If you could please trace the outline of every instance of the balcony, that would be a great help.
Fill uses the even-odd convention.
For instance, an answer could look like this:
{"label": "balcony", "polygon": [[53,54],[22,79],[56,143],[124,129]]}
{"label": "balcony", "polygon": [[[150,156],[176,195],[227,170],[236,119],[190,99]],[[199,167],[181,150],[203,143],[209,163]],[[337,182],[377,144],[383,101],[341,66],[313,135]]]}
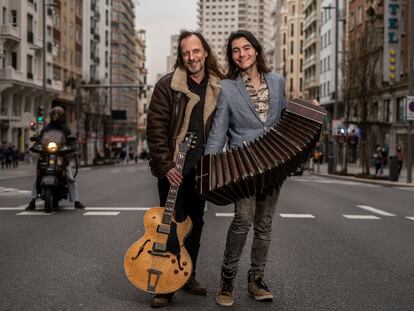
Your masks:
{"label": "balcony", "polygon": [[34,77],[32,72],[27,72],[27,79],[32,80],[33,80]]}
{"label": "balcony", "polygon": [[2,39],[8,40],[16,42],[20,42],[20,40],[19,29],[11,24],[4,24],[6,25],[1,25],[0,30],[0,35]]}
{"label": "balcony", "polygon": [[0,80],[11,80],[24,81],[24,76],[22,72],[18,71],[12,67],[10,66],[9,66],[4,69],[0,70]]}

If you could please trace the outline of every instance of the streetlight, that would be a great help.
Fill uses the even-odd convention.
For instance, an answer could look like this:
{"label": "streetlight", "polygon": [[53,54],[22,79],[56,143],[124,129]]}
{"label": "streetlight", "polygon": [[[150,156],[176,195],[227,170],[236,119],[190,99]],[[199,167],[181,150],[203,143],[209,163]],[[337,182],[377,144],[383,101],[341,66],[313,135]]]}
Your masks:
{"label": "streetlight", "polygon": [[[335,75],[334,84],[334,100],[333,115],[330,122],[331,124],[331,137],[333,145],[332,151],[333,153],[333,165],[332,172],[335,173],[337,165],[337,143],[334,137],[333,128],[333,120],[336,120],[338,116],[338,52],[339,38],[338,34],[339,24],[339,0],[335,0],[335,6],[331,6],[321,7],[325,10],[335,9],[335,47],[334,52],[335,56],[334,77]],[[328,165],[329,167],[329,162]]]}

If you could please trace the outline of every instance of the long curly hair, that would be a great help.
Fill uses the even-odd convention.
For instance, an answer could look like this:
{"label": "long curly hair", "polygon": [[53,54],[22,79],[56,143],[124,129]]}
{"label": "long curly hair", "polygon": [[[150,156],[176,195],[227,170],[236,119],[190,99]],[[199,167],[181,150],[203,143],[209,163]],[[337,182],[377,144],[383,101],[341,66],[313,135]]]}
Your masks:
{"label": "long curly hair", "polygon": [[177,57],[176,61],[174,65],[174,69],[179,68],[186,69],[183,61],[183,57],[181,49],[181,44],[182,40],[193,35],[197,36],[201,42],[204,49],[207,53],[205,64],[205,69],[208,73],[216,76],[221,79],[223,79],[224,75],[222,70],[217,61],[217,59],[209,44],[200,32],[194,31],[182,30],[177,41]]}
{"label": "long curly hair", "polygon": [[267,66],[262,46],[254,35],[250,31],[244,30],[240,30],[231,33],[227,41],[226,53],[226,57],[228,65],[228,71],[225,77],[232,80],[236,79],[240,72],[239,68],[234,61],[232,57],[232,43],[234,40],[244,37],[253,47],[257,53],[257,68],[259,73],[266,73],[271,71],[269,67]]}

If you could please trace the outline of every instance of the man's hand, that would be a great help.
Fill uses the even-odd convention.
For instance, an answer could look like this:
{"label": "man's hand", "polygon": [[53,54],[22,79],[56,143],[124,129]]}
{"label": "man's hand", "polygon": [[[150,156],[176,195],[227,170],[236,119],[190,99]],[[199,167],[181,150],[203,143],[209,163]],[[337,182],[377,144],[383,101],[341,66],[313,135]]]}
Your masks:
{"label": "man's hand", "polygon": [[167,170],[166,176],[171,185],[175,185],[179,186],[182,182],[183,177],[181,173],[174,167],[175,168],[171,168],[168,172]]}

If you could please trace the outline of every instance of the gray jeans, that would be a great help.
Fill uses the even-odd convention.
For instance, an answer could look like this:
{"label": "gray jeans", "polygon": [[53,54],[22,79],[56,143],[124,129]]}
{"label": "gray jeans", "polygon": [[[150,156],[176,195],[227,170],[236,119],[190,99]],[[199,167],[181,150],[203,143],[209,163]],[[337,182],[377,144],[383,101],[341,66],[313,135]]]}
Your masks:
{"label": "gray jeans", "polygon": [[[70,166],[67,166],[66,171],[66,176],[68,183],[68,188],[69,200],[70,202],[74,202],[79,201],[79,199],[76,181],[73,176],[72,170],[71,170]],[[32,185],[32,190],[31,197],[32,201],[37,199],[37,178],[35,178]]]}
{"label": "gray jeans", "polygon": [[280,187],[279,190],[274,190],[270,195],[260,195],[250,198],[241,200],[235,203],[235,215],[228,231],[222,269],[229,273],[236,273],[238,269],[238,265],[246,240],[249,231],[252,224],[254,225],[254,235],[251,253],[251,266],[250,271],[257,277],[264,277],[264,270],[271,241],[272,223],[273,216],[275,211],[280,191]]}

